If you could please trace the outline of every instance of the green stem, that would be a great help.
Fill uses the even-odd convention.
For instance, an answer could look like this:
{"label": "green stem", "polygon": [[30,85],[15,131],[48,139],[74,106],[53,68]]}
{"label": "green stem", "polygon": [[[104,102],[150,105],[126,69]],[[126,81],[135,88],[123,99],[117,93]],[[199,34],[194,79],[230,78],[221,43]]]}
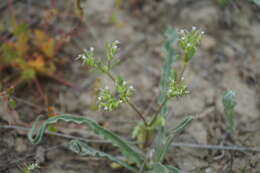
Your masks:
{"label": "green stem", "polygon": [[148,125],[149,126],[151,126],[156,120],[160,114],[160,113],[162,109],[168,101],[170,98],[168,97],[166,97],[162,104],[161,103],[158,109],[157,109],[152,119]]}
{"label": "green stem", "polygon": [[[149,126],[151,126],[156,120],[160,114],[160,113],[162,109],[168,101],[170,98],[171,97],[166,97],[155,113],[152,119],[148,125]],[[180,73],[179,78],[177,78],[177,82],[180,82],[182,78],[186,68],[187,68],[187,64],[185,61],[184,63]]]}
{"label": "green stem", "polygon": [[[184,62],[182,69],[181,70],[180,74],[179,74],[179,78],[177,79],[177,82],[180,82],[181,81],[186,68],[187,68],[187,65],[188,63]],[[178,76],[177,76],[178,77]]]}
{"label": "green stem", "polygon": [[[130,101],[128,101],[127,104],[136,112],[139,117],[140,118],[141,118],[145,125],[146,126],[148,126],[148,124],[146,120],[142,114],[134,104]],[[105,75],[106,73],[110,79],[114,82],[116,82],[116,80],[114,76],[108,71],[105,71]]]}

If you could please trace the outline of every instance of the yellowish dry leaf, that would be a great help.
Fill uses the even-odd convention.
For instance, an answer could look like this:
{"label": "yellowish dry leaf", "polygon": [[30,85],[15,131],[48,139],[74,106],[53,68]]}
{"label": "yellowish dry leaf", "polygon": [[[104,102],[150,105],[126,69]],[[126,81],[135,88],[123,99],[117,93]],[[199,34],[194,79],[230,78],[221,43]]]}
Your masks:
{"label": "yellowish dry leaf", "polygon": [[47,57],[52,58],[54,57],[55,53],[55,46],[54,39],[50,38],[50,39],[43,43],[42,42],[41,49],[45,54]]}
{"label": "yellowish dry leaf", "polygon": [[44,60],[42,56],[36,53],[34,55],[36,58],[32,60],[30,60],[28,61],[28,65],[36,70],[36,71],[43,72],[45,71],[45,64]]}
{"label": "yellowish dry leaf", "polygon": [[35,32],[35,44],[47,57],[52,58],[54,57],[55,53],[55,43],[54,39],[50,38],[43,30],[36,29],[38,30],[33,31]]}
{"label": "yellowish dry leaf", "polygon": [[27,52],[29,49],[28,43],[29,37],[27,33],[25,32],[20,34],[19,35],[17,39],[17,42],[15,44],[16,49],[19,56],[24,56]]}

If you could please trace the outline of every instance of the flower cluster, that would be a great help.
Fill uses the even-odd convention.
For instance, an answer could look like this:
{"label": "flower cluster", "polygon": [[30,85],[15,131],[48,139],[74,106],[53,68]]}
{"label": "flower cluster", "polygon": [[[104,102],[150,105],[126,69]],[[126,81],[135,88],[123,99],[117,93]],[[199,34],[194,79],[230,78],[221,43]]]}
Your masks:
{"label": "flower cluster", "polygon": [[109,112],[114,110],[119,107],[121,102],[123,101],[119,100],[116,99],[108,88],[109,87],[105,87],[105,88],[100,90],[98,98],[98,106],[99,108]]}
{"label": "flower cluster", "polygon": [[133,94],[134,89],[132,85],[128,86],[126,81],[124,80],[120,77],[118,77],[118,79],[116,81],[116,89],[119,95],[121,101],[122,99],[122,102],[126,103],[128,102],[130,98]]}
{"label": "flower cluster", "polygon": [[79,54],[77,58],[75,59],[77,60],[81,60],[83,64],[85,64],[91,67],[97,67],[97,63],[95,58],[94,55],[94,48],[92,47],[91,46],[89,50],[84,49],[84,50],[83,54]]}
{"label": "flower cluster", "polygon": [[197,28],[193,26],[191,31],[186,30],[182,29],[179,33],[181,37],[179,40],[179,45],[183,51],[184,53],[184,61],[185,63],[189,62],[196,52],[197,49],[199,45],[202,38],[202,36],[204,33],[204,32]]}
{"label": "flower cluster", "polygon": [[107,43],[106,46],[106,55],[108,59],[108,62],[112,62],[114,58],[118,51],[118,45],[121,43],[117,40],[114,41],[110,43]]}
{"label": "flower cluster", "polygon": [[167,94],[168,97],[173,97],[184,96],[190,93],[188,92],[190,91],[188,91],[186,83],[185,84],[183,77],[180,81],[176,81],[175,79],[170,80],[168,89]]}
{"label": "flower cluster", "polygon": [[128,102],[130,98],[133,94],[134,89],[132,85],[128,86],[126,81],[124,80],[120,77],[118,77],[116,81],[116,88],[117,96],[114,96],[108,88],[109,87],[105,87],[105,88],[100,90],[98,98],[98,104],[99,108],[104,110],[107,111],[112,111],[119,107],[122,103],[128,103]]}

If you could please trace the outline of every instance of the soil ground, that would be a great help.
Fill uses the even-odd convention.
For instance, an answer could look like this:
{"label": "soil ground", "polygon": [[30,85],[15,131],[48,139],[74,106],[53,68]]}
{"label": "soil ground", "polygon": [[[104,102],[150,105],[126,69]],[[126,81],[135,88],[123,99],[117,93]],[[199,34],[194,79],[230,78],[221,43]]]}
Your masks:
{"label": "soil ground", "polygon": [[[103,85],[111,85],[110,81],[104,76],[91,71],[73,59],[85,48],[94,47],[98,57],[104,56],[104,45],[106,41],[120,40],[120,57],[123,61],[114,71],[127,78],[136,90],[134,100],[139,109],[149,112],[153,111],[156,97],[159,93],[159,83],[161,70],[164,60],[164,53],[162,47],[164,39],[164,32],[168,26],[178,29],[190,29],[193,25],[206,31],[201,46],[184,75],[192,94],[170,102],[171,116],[167,127],[173,127],[187,115],[193,115],[197,117],[189,127],[175,139],[174,144],[168,155],[167,161],[184,172],[199,173],[221,173],[225,172],[246,173],[260,173],[260,153],[247,151],[211,149],[206,148],[201,144],[242,146],[250,148],[260,147],[260,38],[260,7],[246,0],[242,1],[235,0],[225,7],[220,7],[214,0],[140,0],[124,1],[120,8],[115,8],[114,0],[89,0],[82,2],[84,12],[83,23],[79,32],[69,40],[58,56],[59,65],[56,76],[59,80],[52,78],[39,78],[40,85],[48,99],[48,104],[43,102],[34,84],[21,85],[16,88],[17,108],[9,111],[1,101],[0,110],[0,124],[24,127],[28,128],[39,114],[47,115],[47,106],[55,107],[55,112],[75,114],[91,117],[106,127],[129,139],[133,126],[138,120],[131,109],[125,106],[110,114],[95,110],[95,89],[101,80]],[[19,173],[25,165],[38,161],[41,168],[33,172],[60,173],[89,173],[128,172],[123,169],[112,169],[109,161],[91,157],[83,158],[69,151],[65,146],[68,142],[69,138],[47,134],[39,145],[31,145],[26,136],[27,131],[21,128],[16,129],[0,128],[0,172],[13,173]],[[19,19],[29,19],[37,22],[47,9],[52,7],[51,1],[25,1],[13,1],[13,8]],[[233,89],[237,95],[236,117],[237,127],[235,134],[231,137],[227,135],[222,103],[222,94],[227,89]],[[53,30],[48,31],[52,34],[62,29],[68,32],[76,25],[74,21],[66,16],[73,12],[72,2],[58,1],[53,1],[62,18],[54,21]],[[56,126],[60,133],[91,139],[96,138],[81,126],[69,125]],[[10,15],[7,0],[2,0],[0,4],[0,19],[2,23],[7,23]],[[93,146],[117,155],[118,151],[108,143],[93,143]],[[188,147],[183,144],[200,144],[201,148]],[[0,72],[1,78],[5,78],[6,73]],[[68,87],[67,82],[74,87]]]}

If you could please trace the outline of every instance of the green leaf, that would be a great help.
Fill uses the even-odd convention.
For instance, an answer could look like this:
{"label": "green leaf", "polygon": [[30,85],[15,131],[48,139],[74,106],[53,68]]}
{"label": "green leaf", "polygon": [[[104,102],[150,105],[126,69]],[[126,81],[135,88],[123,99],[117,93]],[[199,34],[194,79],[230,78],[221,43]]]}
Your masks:
{"label": "green leaf", "polygon": [[31,143],[36,144],[38,144],[42,139],[43,135],[45,131],[49,124],[50,125],[56,123],[59,121],[72,122],[78,124],[83,124],[89,126],[92,131],[98,135],[108,140],[114,145],[118,147],[125,157],[141,166],[144,160],[144,156],[140,150],[123,139],[111,131],[104,128],[97,124],[97,122],[93,120],[86,117],[74,116],[75,115],[64,114],[66,115],[61,115],[49,118],[42,124],[36,136],[34,136],[36,129],[36,125],[40,119],[41,117],[40,115],[35,122],[34,122],[32,127],[28,134],[28,137]]}
{"label": "green leaf", "polygon": [[[175,49],[173,47],[174,43],[176,43],[177,39],[177,33],[174,29],[170,28],[168,28],[165,34],[166,38],[166,40],[163,47],[166,53],[166,57],[165,62],[163,66],[162,71],[160,83],[160,91],[159,104],[162,104],[167,97],[168,86],[169,80],[174,73],[174,71],[172,67],[176,62],[177,58],[177,54]],[[160,126],[158,133],[155,138],[155,150],[154,159],[159,161],[158,157],[160,157],[160,151],[164,144],[166,139],[164,126]],[[160,113],[160,117],[162,117],[167,120],[168,115],[168,111],[167,102],[162,108]]]}
{"label": "green leaf", "polygon": [[14,98],[10,97],[8,101],[8,104],[11,109],[15,109],[17,105],[16,100]]}
{"label": "green leaf", "polygon": [[[167,95],[168,84],[172,74],[173,74],[173,70],[172,67],[175,62],[176,62],[177,58],[176,50],[173,48],[173,44],[177,41],[177,33],[174,29],[170,28],[168,28],[165,34],[166,38],[166,40],[163,47],[166,53],[166,57],[165,62],[163,66],[162,71],[160,83],[160,92],[159,103],[162,104],[165,99],[166,99]],[[167,106],[167,104],[165,104],[165,105],[160,113],[162,116],[166,118],[168,113]]]}
{"label": "green leaf", "polygon": [[18,55],[14,47],[11,45],[7,43],[6,43],[2,45],[3,55],[3,59],[5,63],[10,63],[18,57]]}
{"label": "green leaf", "polygon": [[232,0],[219,0],[217,1],[220,6],[223,7],[227,7],[225,6],[229,5]]}
{"label": "green leaf", "polygon": [[252,0],[256,5],[260,6],[260,0]]}
{"label": "green leaf", "polygon": [[224,110],[226,117],[228,125],[228,130],[232,133],[234,132],[235,128],[235,116],[234,109],[236,105],[235,96],[235,92],[231,90],[228,90],[224,92],[223,99],[222,101],[224,106]]}
{"label": "green leaf", "polygon": [[161,148],[156,149],[158,150],[158,154],[155,161],[160,162],[162,162],[168,150],[168,149],[173,141],[173,140],[177,133],[178,133],[184,129],[191,123],[194,118],[192,116],[188,116],[190,117],[187,117],[180,123],[175,128],[171,129],[168,131],[168,135],[165,140],[162,141]]}
{"label": "green leaf", "polygon": [[55,126],[51,125],[50,124],[47,128],[48,131],[53,132],[57,132],[58,130]]}
{"label": "green leaf", "polygon": [[223,99],[223,103],[225,111],[228,111],[233,110],[236,104],[235,97],[235,92],[231,90],[228,90],[224,92]]}
{"label": "green leaf", "polygon": [[177,127],[170,129],[169,132],[168,132],[170,136],[175,136],[176,134],[184,129],[193,121],[194,117],[190,116],[189,116],[185,118],[182,122],[177,125]]}
{"label": "green leaf", "polygon": [[28,31],[29,31],[29,25],[25,23],[20,23],[22,24],[18,24],[14,29],[13,33],[17,36]]}
{"label": "green leaf", "polygon": [[174,167],[167,165],[166,164],[167,170],[168,168],[169,173],[180,173],[182,172],[178,169]]}
{"label": "green leaf", "polygon": [[91,147],[85,143],[82,142],[77,140],[72,140],[71,142],[70,140],[69,146],[70,150],[71,150],[76,153],[82,156],[87,156],[100,157],[104,157],[123,166],[131,171],[136,172],[137,172],[137,169],[131,166],[126,162],[117,158],[116,157],[101,151],[99,151]]}
{"label": "green leaf", "polygon": [[151,168],[152,167],[150,171],[147,172],[150,173],[170,173],[167,167],[163,165],[160,163],[156,163],[152,164]]}

